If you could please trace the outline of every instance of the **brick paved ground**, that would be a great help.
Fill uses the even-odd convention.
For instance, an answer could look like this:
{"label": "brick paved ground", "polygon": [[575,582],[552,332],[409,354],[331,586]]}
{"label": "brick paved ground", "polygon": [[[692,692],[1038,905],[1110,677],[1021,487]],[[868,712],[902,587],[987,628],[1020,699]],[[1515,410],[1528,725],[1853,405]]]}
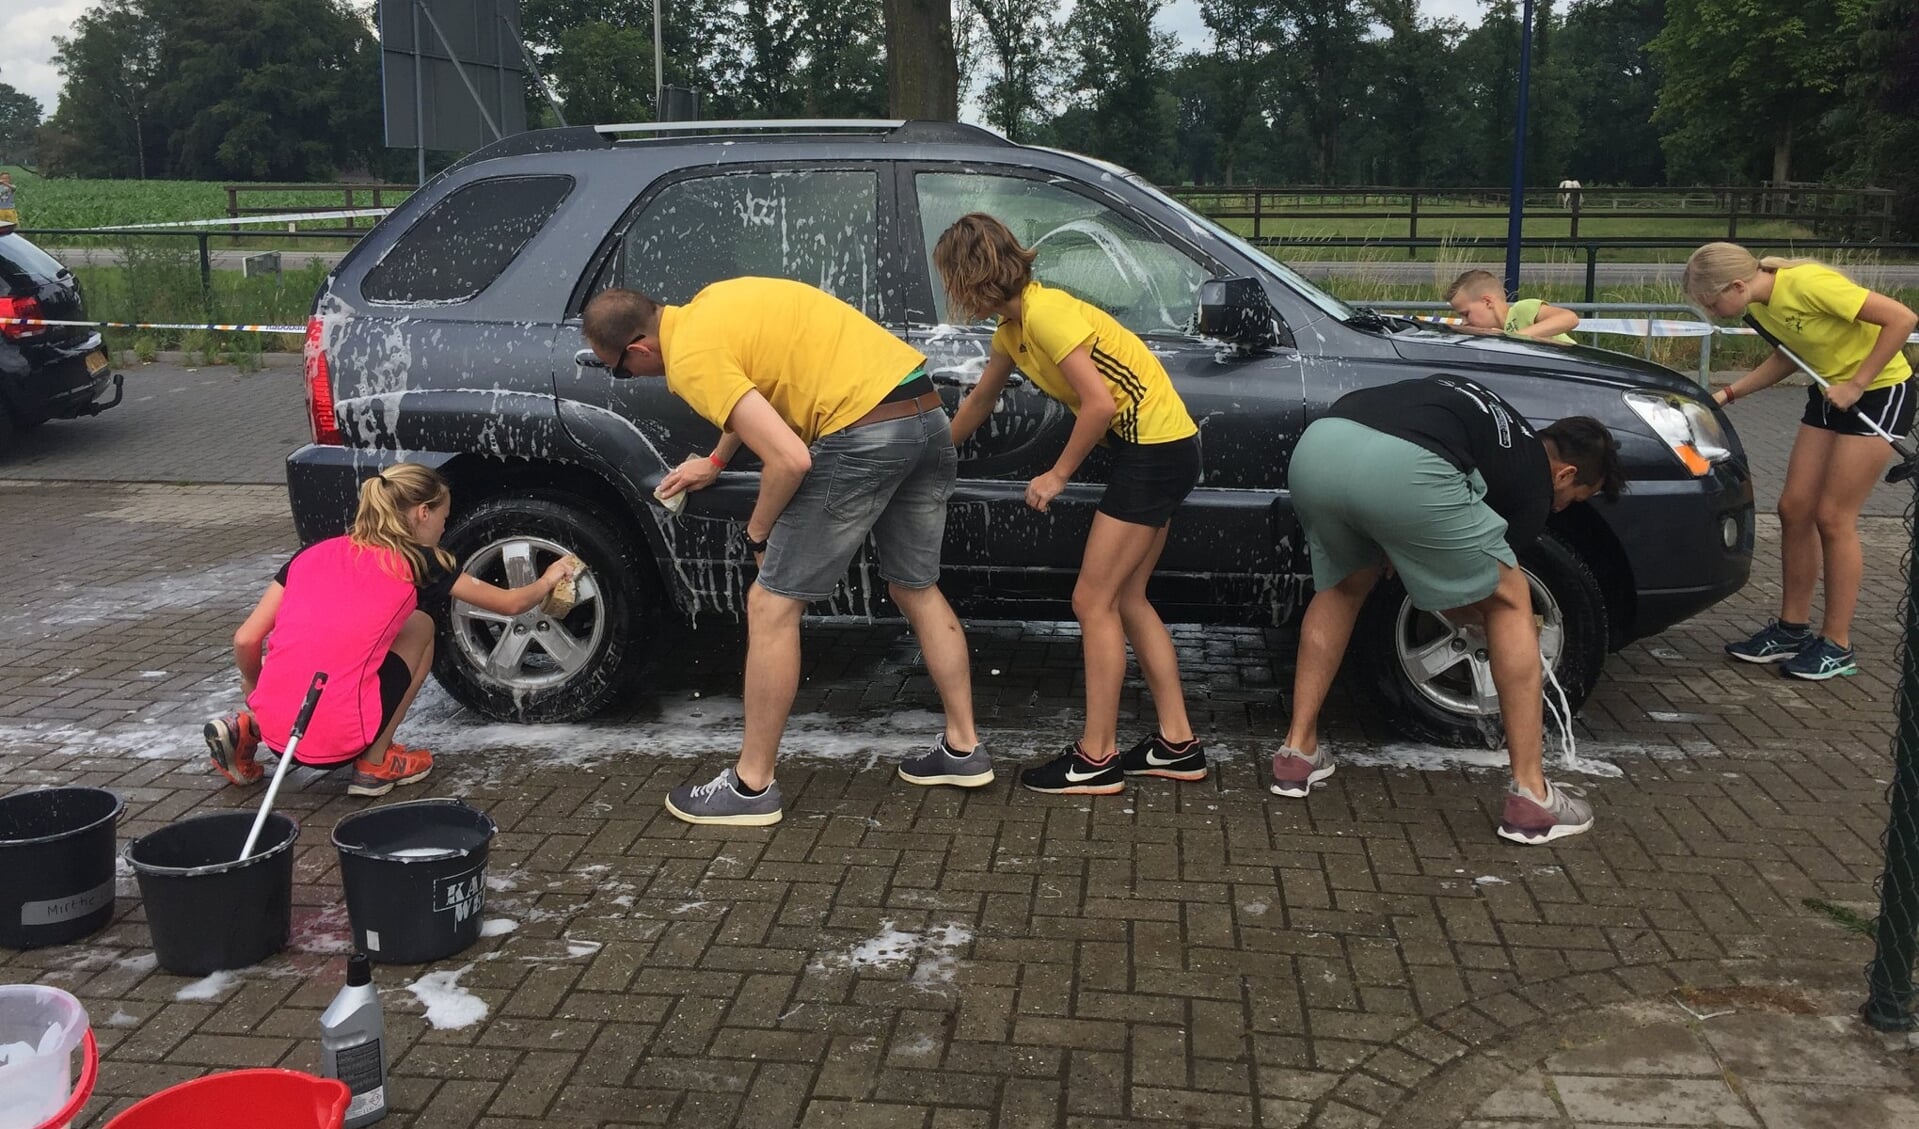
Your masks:
{"label": "brick paved ground", "polygon": [[[1399,745],[1341,698],[1329,726],[1347,765],[1310,803],[1283,802],[1262,790],[1292,648],[1258,631],[1184,630],[1177,635],[1197,724],[1211,738],[1220,770],[1201,785],[1149,784],[1101,801],[1024,794],[1010,780],[971,794],[906,787],[890,770],[930,729],[934,700],[909,639],[889,625],[809,627],[807,676],[781,776],[789,817],[768,831],[690,829],[660,811],[664,792],[726,763],[737,715],[738,630],[703,621],[621,716],[586,727],[483,726],[431,692],[411,729],[443,758],[420,794],[466,797],[499,821],[487,917],[502,931],[435,968],[378,968],[386,1002],[398,1129],[664,1124],[1000,1126],[1158,1124],[1327,1125],[1555,1124],[1656,1116],[1665,1123],[1808,1124],[1807,1093],[1861,1124],[1894,1124],[1911,1109],[1911,1062],[1838,1020],[1826,1042],[1856,1049],[1819,1093],[1753,1047],[1797,1014],[1839,1017],[1855,1003],[1868,946],[1804,899],[1870,912],[1891,727],[1900,526],[1872,519],[1859,678],[1814,687],[1722,663],[1719,642],[1763,617],[1777,589],[1772,567],[1726,607],[1614,657],[1582,720],[1582,751],[1622,773],[1586,779],[1602,820],[1594,833],[1547,849],[1516,849],[1491,835],[1501,781],[1483,760]],[[293,538],[278,487],[0,481],[0,550],[14,565],[15,606],[0,613],[0,776],[9,788],[71,783],[111,787],[129,800],[128,839],[190,813],[247,804],[202,767],[197,725],[234,692],[226,641]],[[300,771],[281,802],[299,822],[294,947],[223,987],[154,971],[142,906],[127,878],[112,927],[83,944],[0,956],[0,978],[57,983],[89,1003],[106,1061],[87,1126],[140,1096],[211,1069],[274,1064],[313,1069],[317,1015],[339,982],[346,939],[330,827],[361,807],[338,780]],[[1003,625],[973,632],[979,703],[988,739],[1009,765],[1051,749],[1076,718],[1077,637],[1058,627]],[[448,973],[488,1009],[472,1026],[435,1030],[407,984]],[[1671,1044],[1651,1082],[1630,1051]]]}

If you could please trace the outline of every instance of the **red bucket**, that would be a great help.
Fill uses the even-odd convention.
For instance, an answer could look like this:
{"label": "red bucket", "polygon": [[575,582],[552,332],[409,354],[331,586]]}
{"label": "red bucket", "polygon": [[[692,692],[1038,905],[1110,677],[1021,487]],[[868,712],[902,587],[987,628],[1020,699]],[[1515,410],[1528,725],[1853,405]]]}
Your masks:
{"label": "red bucket", "polygon": [[274,1129],[341,1129],[351,1095],[345,1083],[282,1069],[252,1069],[216,1074],[177,1085],[140,1101],[107,1123],[106,1129],[224,1129],[236,1125],[270,1126]]}

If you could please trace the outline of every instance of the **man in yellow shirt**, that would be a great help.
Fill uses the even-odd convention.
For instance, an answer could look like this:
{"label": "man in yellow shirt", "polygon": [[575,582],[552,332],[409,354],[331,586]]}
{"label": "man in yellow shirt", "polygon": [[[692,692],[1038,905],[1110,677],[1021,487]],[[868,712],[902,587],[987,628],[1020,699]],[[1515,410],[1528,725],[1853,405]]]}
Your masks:
{"label": "man in yellow shirt", "polygon": [[664,376],[668,389],[723,431],[713,453],[688,459],[661,482],[663,497],[710,485],[743,443],[762,461],[760,492],[742,535],[760,568],[749,597],[744,732],[738,763],[705,784],[674,789],[665,802],[672,815],[695,824],[764,825],[780,821],[783,807],[774,774],[778,745],[799,683],[801,615],[808,603],[829,598],[870,533],[877,547],[879,572],[914,630],[945,709],[946,729],[930,752],[901,764],[900,775],[911,783],[979,787],[994,779],[990,761],[975,732],[970,695],[969,651],[959,622],[937,586],[946,507],[956,477],[957,457],[943,404],[923,370],[924,357],[846,303],[809,285],[781,279],[741,278],[712,283],[683,306],[670,306],[631,290],[609,289],[587,303],[582,330],[596,357],[618,377]]}
{"label": "man in yellow shirt", "polygon": [[1503,283],[1485,269],[1472,269],[1461,274],[1445,292],[1445,299],[1470,328],[1486,331],[1497,331],[1567,344],[1576,343],[1569,331],[1577,326],[1580,320],[1576,312],[1547,304],[1539,299],[1521,299],[1507,303]]}

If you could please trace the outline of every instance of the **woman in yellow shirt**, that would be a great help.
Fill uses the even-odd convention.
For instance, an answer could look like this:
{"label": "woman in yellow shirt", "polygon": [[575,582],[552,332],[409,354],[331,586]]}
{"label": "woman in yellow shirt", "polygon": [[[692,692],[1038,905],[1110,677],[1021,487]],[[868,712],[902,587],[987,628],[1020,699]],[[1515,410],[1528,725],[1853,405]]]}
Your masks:
{"label": "woman in yellow shirt", "polygon": [[[993,216],[973,212],[954,223],[937,242],[933,258],[954,308],[962,318],[1000,318],[985,371],[951,421],[954,443],[961,444],[987,419],[1016,364],[1038,388],[1074,411],[1077,424],[1052,468],[1027,484],[1026,503],[1044,513],[1095,446],[1106,442],[1112,453],[1110,477],[1087,540],[1072,603],[1082,631],[1087,703],[1083,735],[1057,758],[1021,773],[1022,784],[1034,791],[1075,794],[1117,794],[1130,774],[1196,782],[1208,774],[1203,747],[1191,730],[1171,637],[1146,596],[1146,586],[1166,543],[1171,515],[1200,479],[1199,433],[1163,366],[1139,338],[1103,310],[1032,279],[1033,253]],[[1117,746],[1118,706],[1130,640],[1158,712],[1159,729],[1121,755]]]}
{"label": "woman in yellow shirt", "polygon": [[[1756,258],[1740,246],[1724,242],[1705,245],[1690,256],[1683,281],[1686,295],[1713,316],[1728,318],[1748,313],[1831,384],[1827,389],[1812,385],[1777,508],[1781,524],[1783,587],[1779,616],[1751,637],[1725,646],[1732,657],[1753,663],[1784,663],[1784,673],[1810,681],[1858,673],[1849,635],[1864,565],[1856,524],[1863,506],[1894,452],[1864,421],[1868,418],[1893,435],[1906,435],[1915,421],[1912,370],[1902,351],[1919,318],[1906,306],[1814,261]],[[1796,369],[1777,349],[1751,372],[1714,394],[1722,406],[1776,383]],[[1823,563],[1826,604],[1819,634],[1810,628],[1811,597]]]}

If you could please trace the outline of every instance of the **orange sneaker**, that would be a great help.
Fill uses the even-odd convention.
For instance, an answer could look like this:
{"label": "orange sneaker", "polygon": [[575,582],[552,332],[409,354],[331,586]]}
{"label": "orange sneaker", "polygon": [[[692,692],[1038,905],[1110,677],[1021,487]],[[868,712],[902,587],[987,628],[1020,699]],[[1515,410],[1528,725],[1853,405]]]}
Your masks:
{"label": "orange sneaker", "polygon": [[417,783],[429,776],[432,766],[432,754],[425,749],[410,749],[396,742],[389,745],[381,759],[374,763],[362,756],[353,763],[353,774],[347,790],[350,795],[375,797],[385,795],[397,785]]}
{"label": "orange sneaker", "polygon": [[206,723],[203,733],[214,767],[232,783],[243,786],[257,783],[265,771],[254,760],[260,741],[260,734],[254,718],[246,710],[237,713],[213,719]]}

